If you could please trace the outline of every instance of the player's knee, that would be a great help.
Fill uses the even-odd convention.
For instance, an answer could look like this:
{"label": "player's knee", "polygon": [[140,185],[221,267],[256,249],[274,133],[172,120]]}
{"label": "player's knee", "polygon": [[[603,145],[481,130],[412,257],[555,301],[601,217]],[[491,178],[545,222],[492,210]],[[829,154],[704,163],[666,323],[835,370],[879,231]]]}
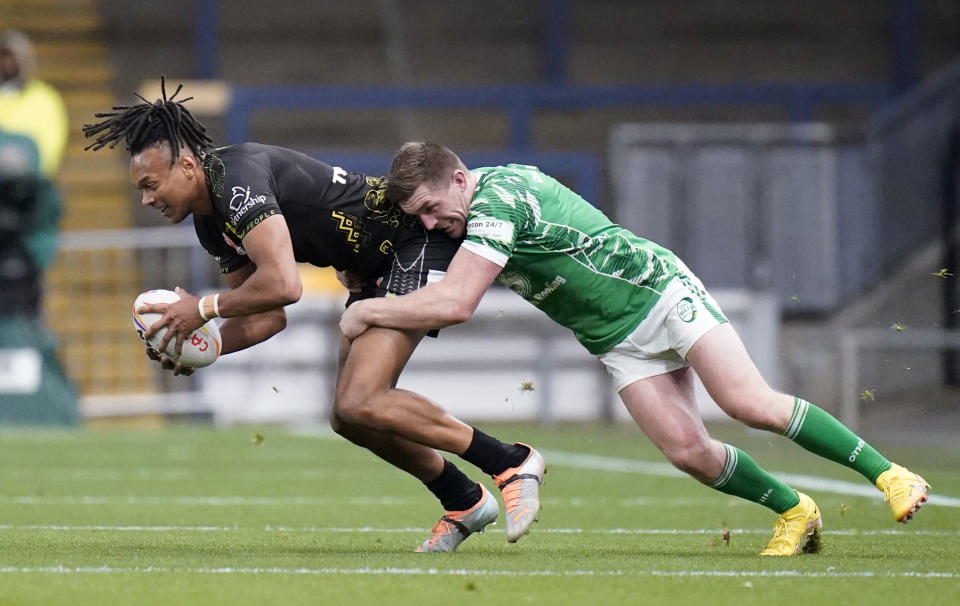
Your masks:
{"label": "player's knee", "polygon": [[670,448],[664,450],[664,453],[670,462],[678,469],[688,474],[698,477],[702,477],[709,468],[712,454],[708,440],[692,440],[674,445]]}
{"label": "player's knee", "polygon": [[377,426],[377,409],[372,403],[372,394],[364,390],[345,389],[337,392],[331,414],[331,426],[335,423],[343,429],[344,425],[352,425],[369,428]]}
{"label": "player's knee", "polygon": [[785,396],[766,386],[752,389],[745,388],[736,390],[732,393],[717,399],[717,403],[726,414],[732,418],[753,428],[776,431],[785,429],[792,411],[785,402]]}
{"label": "player's knee", "polygon": [[771,431],[778,431],[783,429],[778,426],[775,418],[763,411],[752,411],[750,415],[745,415],[741,418],[737,419],[752,428],[757,429]]}
{"label": "player's knee", "polygon": [[793,411],[783,401],[784,396],[772,391],[749,401],[740,406],[734,407],[727,412],[733,418],[755,429],[781,432],[785,430]]}
{"label": "player's knee", "polygon": [[348,429],[347,425],[340,416],[336,408],[331,410],[328,418],[331,429],[336,433],[344,437],[347,437]]}
{"label": "player's knee", "polygon": [[329,416],[329,421],[331,429],[336,433],[356,445],[364,447],[369,447],[368,441],[369,433],[365,427],[352,423],[342,417],[337,410],[332,410]]}
{"label": "player's knee", "polygon": [[734,407],[730,407],[726,412],[732,418],[751,427],[755,428],[762,423],[762,416],[760,408],[753,402],[749,402]]}

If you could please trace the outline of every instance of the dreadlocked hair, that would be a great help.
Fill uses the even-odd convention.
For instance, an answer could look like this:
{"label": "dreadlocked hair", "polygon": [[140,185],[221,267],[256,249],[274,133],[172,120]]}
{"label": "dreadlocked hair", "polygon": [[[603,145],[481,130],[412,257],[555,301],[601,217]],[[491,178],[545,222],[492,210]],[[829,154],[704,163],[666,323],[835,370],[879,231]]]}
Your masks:
{"label": "dreadlocked hair", "polygon": [[151,103],[139,94],[135,94],[143,103],[127,106],[114,106],[112,112],[95,114],[95,118],[107,118],[99,123],[83,125],[83,132],[86,138],[96,137],[95,141],[84,149],[95,151],[107,146],[113,149],[123,140],[130,155],[135,155],[147,148],[162,142],[169,144],[172,154],[171,163],[175,162],[181,148],[185,147],[202,159],[207,149],[212,147],[213,141],[206,133],[206,129],[182,104],[194,98],[176,99],[182,88],[182,83],[168,99],[165,88],[165,79],[161,77],[162,98]]}

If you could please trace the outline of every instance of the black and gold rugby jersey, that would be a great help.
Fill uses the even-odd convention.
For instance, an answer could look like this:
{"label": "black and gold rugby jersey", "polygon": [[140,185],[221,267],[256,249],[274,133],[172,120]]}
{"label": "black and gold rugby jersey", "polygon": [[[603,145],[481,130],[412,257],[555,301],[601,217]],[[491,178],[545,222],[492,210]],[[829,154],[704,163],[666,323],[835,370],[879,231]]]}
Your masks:
{"label": "black and gold rugby jersey", "polygon": [[296,261],[320,266],[331,266],[341,270],[350,270],[366,276],[374,275],[391,261],[393,247],[398,238],[412,230],[421,231],[416,218],[406,215],[395,205],[384,200],[384,179],[349,172],[339,167],[333,167],[299,152],[280,147],[251,143],[246,143],[211,150],[203,161],[207,187],[213,206],[213,214],[205,216],[194,213],[194,223],[201,245],[216,259],[223,273],[235,271],[248,262],[242,241],[247,233],[266,218],[275,214],[283,215],[289,229]]}

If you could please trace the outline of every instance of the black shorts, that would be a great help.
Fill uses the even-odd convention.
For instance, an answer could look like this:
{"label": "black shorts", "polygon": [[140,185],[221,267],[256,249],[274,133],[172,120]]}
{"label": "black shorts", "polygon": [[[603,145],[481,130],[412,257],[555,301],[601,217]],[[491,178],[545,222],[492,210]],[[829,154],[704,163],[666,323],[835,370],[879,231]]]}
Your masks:
{"label": "black shorts", "polygon": [[[414,291],[428,283],[442,278],[450,262],[460,246],[462,239],[453,239],[442,231],[428,231],[421,225],[419,229],[405,230],[394,246],[392,259],[387,272],[366,282],[360,292],[352,292],[348,298],[346,307],[355,301],[373,297],[396,296],[407,294]],[[428,332],[428,336],[437,336],[437,330]]]}

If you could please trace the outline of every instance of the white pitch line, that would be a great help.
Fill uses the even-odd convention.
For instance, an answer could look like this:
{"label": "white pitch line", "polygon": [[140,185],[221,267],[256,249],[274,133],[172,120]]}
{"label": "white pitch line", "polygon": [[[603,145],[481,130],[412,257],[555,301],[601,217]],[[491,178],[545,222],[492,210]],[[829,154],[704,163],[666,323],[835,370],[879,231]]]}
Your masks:
{"label": "white pitch line", "polygon": [[[55,505],[59,504],[78,505],[171,505],[223,507],[230,506],[317,506],[340,505],[381,507],[415,505],[423,502],[423,498],[390,496],[374,497],[316,497],[300,496],[278,497],[243,496],[185,496],[177,497],[155,496],[134,496],[74,495],[52,496],[18,495],[0,495],[0,504],[31,505]],[[619,506],[624,507],[704,507],[705,498],[667,497],[580,497],[558,498],[545,497],[540,502],[546,506],[593,507]],[[731,501],[733,506],[748,505],[747,501]],[[707,499],[715,496],[708,494]]]}
{"label": "white pitch line", "polygon": [[[168,480],[173,481],[195,479],[203,473],[196,470],[166,468],[143,468],[130,470],[110,468],[49,468],[47,469],[0,469],[0,478],[21,478],[36,479],[40,477],[61,480],[83,480],[127,482],[131,479]],[[265,478],[276,479],[278,475],[310,479],[326,479],[341,476],[355,475],[355,472],[347,470],[322,470],[318,469],[288,470],[251,470],[239,468],[226,472],[246,479],[255,478]],[[218,469],[217,473],[221,478],[225,472]]]}
{"label": "white pitch line", "polygon": [[0,504],[35,505],[65,504],[74,505],[173,505],[222,507],[227,506],[276,506],[281,505],[304,506],[320,506],[341,504],[356,505],[388,506],[393,505],[401,506],[422,503],[422,499],[403,497],[361,497],[353,498],[296,496],[286,497],[220,496],[195,496],[173,497],[151,496],[115,496],[79,495],[52,497],[23,495],[25,496],[0,496]]}
{"label": "white pitch line", "polygon": [[[356,498],[308,497],[263,497],[241,496],[212,497],[206,496],[182,497],[157,497],[139,496],[117,497],[83,496],[42,497],[30,496],[0,496],[0,503],[25,504],[65,504],[88,505],[122,504],[218,506],[257,505],[269,506],[284,505],[304,506],[338,504],[384,506],[389,505],[408,505],[418,503],[419,499],[399,497]],[[615,472],[675,478],[688,478],[685,474],[666,463],[579,453],[545,450],[543,453],[549,465],[606,472]],[[880,499],[883,493],[868,485],[801,474],[772,472],[788,484],[807,490]],[[633,506],[701,506],[703,498],[681,498],[661,499],[657,497],[638,497],[605,502]],[[931,494],[926,505],[935,505],[960,508],[960,497]],[[593,505],[596,499],[574,497],[569,499],[551,499],[547,497],[542,501],[548,505]]]}
{"label": "white pitch line", "polygon": [[[224,496],[207,496],[203,495],[174,497],[160,496],[140,496],[66,495],[60,496],[0,495],[0,504],[23,505],[87,505],[92,506],[115,505],[168,505],[221,507],[244,506],[325,506],[338,505],[382,507],[387,506],[408,506],[423,503],[423,498],[392,496],[370,497],[321,497],[297,496],[281,497],[228,495]],[[540,500],[544,506],[591,507],[619,506],[624,507],[701,507],[716,496],[707,494],[702,498],[670,497],[572,497],[566,498],[546,497]],[[926,505],[931,503],[950,507],[960,506],[960,499],[932,495]],[[750,503],[744,500],[726,499],[724,506],[745,506]]]}
{"label": "white pitch line", "polygon": [[[229,526],[143,525],[22,525],[0,524],[0,530],[49,531],[164,532],[234,532],[247,531],[313,533],[364,533],[387,534],[423,533],[430,529],[424,527],[379,528],[367,526],[359,527],[295,527],[279,526],[251,527]],[[616,535],[719,535],[728,530],[734,535],[745,534],[768,534],[770,529],[762,528],[747,529],[739,528],[730,529],[714,528],[686,529],[643,528],[635,529],[620,528],[606,529],[558,528],[543,528],[537,530],[537,534],[593,534]],[[828,530],[823,534],[841,536],[960,536],[960,530],[901,530],[897,529],[875,530]],[[488,528],[488,532],[503,532],[503,528]]]}
{"label": "white pitch line", "polygon": [[98,525],[18,525],[0,524],[0,530],[60,531],[99,531],[124,532],[225,532],[242,530],[238,527],[194,526],[159,525],[155,526],[138,526],[134,525],[124,526]]}
{"label": "white pitch line", "polygon": [[209,574],[229,575],[234,574],[257,575],[265,574],[330,576],[336,575],[389,576],[519,577],[675,577],[806,578],[895,578],[952,579],[960,577],[960,573],[949,571],[844,571],[754,570],[591,570],[558,570],[546,569],[526,571],[479,569],[399,568],[390,567],[380,568],[271,568],[227,567],[213,568],[129,567],[114,567],[108,566],[86,567],[53,566],[43,567],[20,567],[0,565],[0,574],[131,574],[140,573]]}
{"label": "white pitch line", "polygon": [[[581,454],[547,450],[541,451],[549,466],[567,467],[600,471],[607,471],[678,478],[687,476],[669,464],[631,459],[585,454]],[[781,480],[795,487],[813,491],[826,492],[850,496],[862,496],[882,499],[883,495],[876,488],[864,484],[824,478],[802,474],[770,472]],[[932,505],[951,507],[960,507],[960,498],[935,494],[931,494],[925,506]]]}
{"label": "white pitch line", "polygon": [[[26,478],[35,479],[39,477],[59,479],[107,481],[128,481],[132,478],[156,480],[175,480],[194,479],[197,475],[196,471],[179,469],[152,469],[144,468],[127,470],[111,469],[55,468],[57,469],[0,469],[0,477],[7,478]],[[265,477],[267,472],[262,472]],[[237,473],[243,473],[239,469]]]}

